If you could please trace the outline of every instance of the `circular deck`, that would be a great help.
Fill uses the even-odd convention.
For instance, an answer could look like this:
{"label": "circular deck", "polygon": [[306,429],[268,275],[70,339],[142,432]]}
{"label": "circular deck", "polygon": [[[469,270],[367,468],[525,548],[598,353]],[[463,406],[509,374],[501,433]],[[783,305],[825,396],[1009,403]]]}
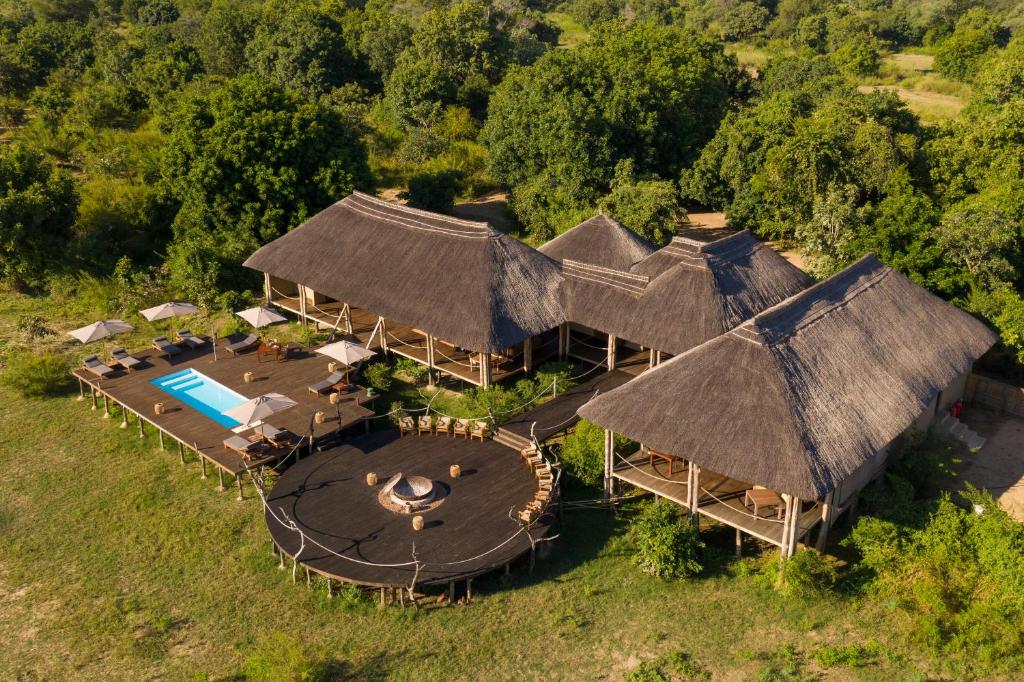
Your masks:
{"label": "circular deck", "polygon": [[[300,549],[300,536],[277,520],[292,519],[304,534],[330,551],[307,542],[298,561],[318,573],[347,582],[371,586],[409,585],[415,573],[415,565],[380,566],[412,562],[413,543],[421,565],[418,584],[439,583],[483,573],[503,566],[530,549],[530,538],[508,512],[520,510],[533,498],[538,482],[516,451],[489,440],[484,442],[430,435],[398,437],[394,432],[370,434],[303,460],[285,471],[268,496],[265,517],[272,539],[287,555],[295,557]],[[388,479],[398,473],[435,480],[444,496],[444,503],[422,513],[426,525],[420,532],[412,529],[412,514],[397,513],[382,506],[378,498]],[[547,531],[547,520],[528,529],[535,540]],[[375,471],[380,482],[372,487],[366,484],[366,473]],[[461,465],[461,478],[450,478],[450,465]]]}

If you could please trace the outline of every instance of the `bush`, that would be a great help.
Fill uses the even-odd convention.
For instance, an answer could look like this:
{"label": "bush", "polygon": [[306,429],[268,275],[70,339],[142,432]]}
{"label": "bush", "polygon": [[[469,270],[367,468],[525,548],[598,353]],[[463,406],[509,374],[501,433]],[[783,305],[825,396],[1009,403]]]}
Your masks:
{"label": "bush", "polygon": [[664,578],[679,578],[693,576],[702,571],[702,565],[698,560],[705,547],[694,524],[681,522],[678,505],[664,499],[660,499],[646,504],[638,516],[630,523],[628,537],[635,547],[634,563],[648,574]]}
{"label": "bush", "polygon": [[415,384],[426,380],[429,369],[409,358],[402,357],[397,360],[394,369],[396,373],[400,373],[405,375],[412,379]]}
{"label": "bush", "polygon": [[401,197],[408,200],[409,205],[421,209],[442,212],[451,209],[455,198],[461,190],[464,174],[457,170],[448,169],[436,172],[427,172],[416,174],[410,178],[407,192],[402,193]]}
{"label": "bush", "polygon": [[26,352],[11,355],[7,361],[7,367],[0,376],[0,380],[4,385],[25,397],[40,397],[56,395],[65,391],[70,385],[71,381],[68,362],[63,356],[51,353],[38,355]]}
{"label": "bush", "polygon": [[377,362],[368,366],[364,371],[364,376],[368,384],[372,387],[382,392],[389,390],[392,384],[392,371],[388,364],[384,362]]}
{"label": "bush", "polygon": [[599,485],[602,479],[604,471],[603,455],[604,447],[604,428],[585,420],[581,420],[577,424],[574,431],[565,438],[562,448],[561,459],[565,472],[586,485],[593,486]]}
{"label": "bush", "polygon": [[779,566],[777,584],[783,593],[806,599],[823,596],[834,586],[838,578],[838,572],[832,559],[813,549],[808,549],[799,551]]}
{"label": "bush", "polygon": [[826,669],[837,667],[861,667],[873,664],[880,658],[881,648],[877,642],[870,641],[865,644],[837,645],[824,645],[815,652],[814,656],[819,666]]}

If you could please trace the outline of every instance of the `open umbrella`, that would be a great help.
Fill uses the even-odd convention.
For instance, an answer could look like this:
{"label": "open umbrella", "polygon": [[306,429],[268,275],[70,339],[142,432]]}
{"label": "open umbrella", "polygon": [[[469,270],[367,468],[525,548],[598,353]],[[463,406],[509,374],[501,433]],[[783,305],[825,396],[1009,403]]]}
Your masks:
{"label": "open umbrella", "polygon": [[121,320],[114,319],[99,321],[67,333],[84,344],[93,342],[120,333],[133,330],[134,328]]}
{"label": "open umbrella", "polygon": [[376,352],[354,343],[345,340],[326,345],[316,350],[317,353],[325,355],[340,362],[346,366],[346,383],[348,380],[348,368],[356,364],[362,360],[373,356]]}
{"label": "open umbrella", "polygon": [[259,422],[259,432],[263,437],[263,427],[262,420],[297,405],[297,402],[279,393],[268,393],[249,400],[239,405],[224,411],[221,413],[238,421],[244,426],[252,426]]}
{"label": "open umbrella", "polygon": [[236,314],[254,327],[259,328],[281,322],[286,321],[286,318],[271,307],[260,306],[237,312]]}
{"label": "open umbrella", "polygon": [[[168,302],[146,309],[139,311],[148,321],[156,321],[194,313],[198,312],[198,307],[193,304],[184,302]],[[170,327],[167,334],[172,335]]]}

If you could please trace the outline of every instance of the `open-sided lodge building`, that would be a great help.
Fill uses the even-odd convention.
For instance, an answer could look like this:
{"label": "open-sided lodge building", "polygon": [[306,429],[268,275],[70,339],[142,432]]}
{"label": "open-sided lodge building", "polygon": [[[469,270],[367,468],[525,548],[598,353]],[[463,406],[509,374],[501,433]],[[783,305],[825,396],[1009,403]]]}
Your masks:
{"label": "open-sided lodge building", "polygon": [[[978,320],[948,304],[868,255],[842,272],[757,315],[737,327],[592,400],[579,411],[582,416],[606,428],[606,491],[619,479],[677,501],[695,514],[714,518],[747,533],[779,546],[790,556],[801,539],[819,523],[818,545],[822,546],[832,519],[854,501],[859,491],[884,469],[893,442],[911,429],[924,429],[961,396],[972,364],[995,343],[996,336]],[[620,433],[643,445],[638,453],[624,458],[612,452],[613,433]],[[751,513],[750,498],[780,509],[777,515]]]}

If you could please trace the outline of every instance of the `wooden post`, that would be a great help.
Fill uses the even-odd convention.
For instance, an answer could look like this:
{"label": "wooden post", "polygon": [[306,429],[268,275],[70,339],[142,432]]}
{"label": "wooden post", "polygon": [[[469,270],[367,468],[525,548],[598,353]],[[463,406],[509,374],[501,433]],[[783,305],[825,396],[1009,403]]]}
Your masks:
{"label": "wooden post", "polygon": [[[207,462],[205,457],[201,456],[199,458],[201,462],[201,479],[206,481],[207,477]],[[181,447],[179,442],[179,449]]]}
{"label": "wooden post", "polygon": [[531,336],[523,341],[523,367],[525,372],[528,373],[532,371],[533,361],[533,337]]}
{"label": "wooden post", "polygon": [[481,386],[486,389],[490,386],[492,376],[491,357],[489,352],[481,352],[480,374]]}
{"label": "wooden post", "polygon": [[454,603],[455,591],[455,585],[454,581],[449,581],[448,588],[448,599],[450,604]]}
{"label": "wooden post", "polygon": [[795,554],[800,534],[801,510],[801,502],[800,498],[793,497],[793,522],[790,537],[790,545],[788,554],[791,558]]}
{"label": "wooden post", "polygon": [[833,515],[835,490],[831,490],[825,497],[822,502],[821,520],[816,540],[816,548],[819,552],[823,552],[826,546]]}
{"label": "wooden post", "polygon": [[308,323],[306,297],[306,287],[302,284],[298,285],[299,297],[300,320],[304,326]]}
{"label": "wooden post", "polygon": [[737,559],[742,558],[742,534],[739,528],[736,529],[735,546],[735,555]]}
{"label": "wooden post", "polygon": [[467,578],[466,585],[466,604],[470,603],[472,599],[472,578]]}
{"label": "wooden post", "polygon": [[430,334],[426,334],[428,373],[428,386],[434,386],[434,370],[435,362],[434,358],[435,354],[434,347],[434,337]]}
{"label": "wooden post", "polygon": [[128,411],[125,405],[121,405],[122,421],[118,428],[127,429],[128,425],[128,421],[127,417],[128,415]]}
{"label": "wooden post", "polygon": [[235,478],[237,485],[238,491],[238,495],[237,500],[242,502],[244,498],[243,493],[242,476],[241,472],[235,474]]}
{"label": "wooden post", "polygon": [[614,463],[614,433],[606,429],[604,432],[604,500],[606,503],[610,501],[612,493],[612,474]]}
{"label": "wooden post", "polygon": [[617,336],[610,334],[608,335],[607,358],[607,371],[613,371],[616,367]]}
{"label": "wooden post", "polygon": [[351,309],[348,303],[343,303],[342,315],[345,322],[345,329],[347,334],[352,334],[353,330],[351,318]]}
{"label": "wooden post", "polygon": [[569,348],[569,327],[568,323],[563,323],[558,326],[559,337],[558,348],[559,360],[565,360],[568,354]]}
{"label": "wooden post", "polygon": [[272,289],[270,276],[269,272],[264,272],[264,292],[266,304],[269,305],[272,303]]}
{"label": "wooden post", "polygon": [[699,466],[693,463],[693,478],[692,503],[691,511],[692,513],[692,519],[699,527],[699,521],[698,512],[699,508],[701,491],[700,486],[700,476],[701,470]]}
{"label": "wooden post", "polygon": [[386,354],[389,350],[387,338],[387,332],[385,318],[380,315],[378,322],[380,332],[381,346],[382,352]]}
{"label": "wooden post", "polygon": [[161,451],[165,450],[164,439],[164,434],[163,430],[158,427],[158,431],[159,443]]}
{"label": "wooden post", "polygon": [[655,351],[652,349],[650,349],[649,354],[649,368],[652,368],[656,366]]}
{"label": "wooden post", "polygon": [[219,492],[224,492],[226,489],[224,483],[224,478],[223,469],[219,466],[217,467],[219,479],[219,484],[217,490]]}
{"label": "wooden post", "polygon": [[77,379],[80,391],[80,396],[75,400],[80,401],[84,401],[85,398],[84,393],[84,385],[82,380],[76,374],[76,379]]}
{"label": "wooden post", "polygon": [[90,389],[92,401],[92,405],[91,409],[94,411],[98,409],[97,400],[97,394],[96,389],[91,386],[90,385]]}
{"label": "wooden post", "polygon": [[104,413],[103,418],[110,418],[111,415],[109,409],[109,402],[108,397],[105,393],[103,396]]}
{"label": "wooden post", "polygon": [[661,364],[662,360],[662,351],[658,350],[653,352],[656,354],[654,355],[655,365],[656,366]]}
{"label": "wooden post", "polygon": [[139,438],[142,439],[144,438],[144,421],[140,413],[136,413],[138,421],[139,431]]}
{"label": "wooden post", "polygon": [[184,450],[183,445],[181,441],[178,441],[178,445],[179,459],[184,462]]}

